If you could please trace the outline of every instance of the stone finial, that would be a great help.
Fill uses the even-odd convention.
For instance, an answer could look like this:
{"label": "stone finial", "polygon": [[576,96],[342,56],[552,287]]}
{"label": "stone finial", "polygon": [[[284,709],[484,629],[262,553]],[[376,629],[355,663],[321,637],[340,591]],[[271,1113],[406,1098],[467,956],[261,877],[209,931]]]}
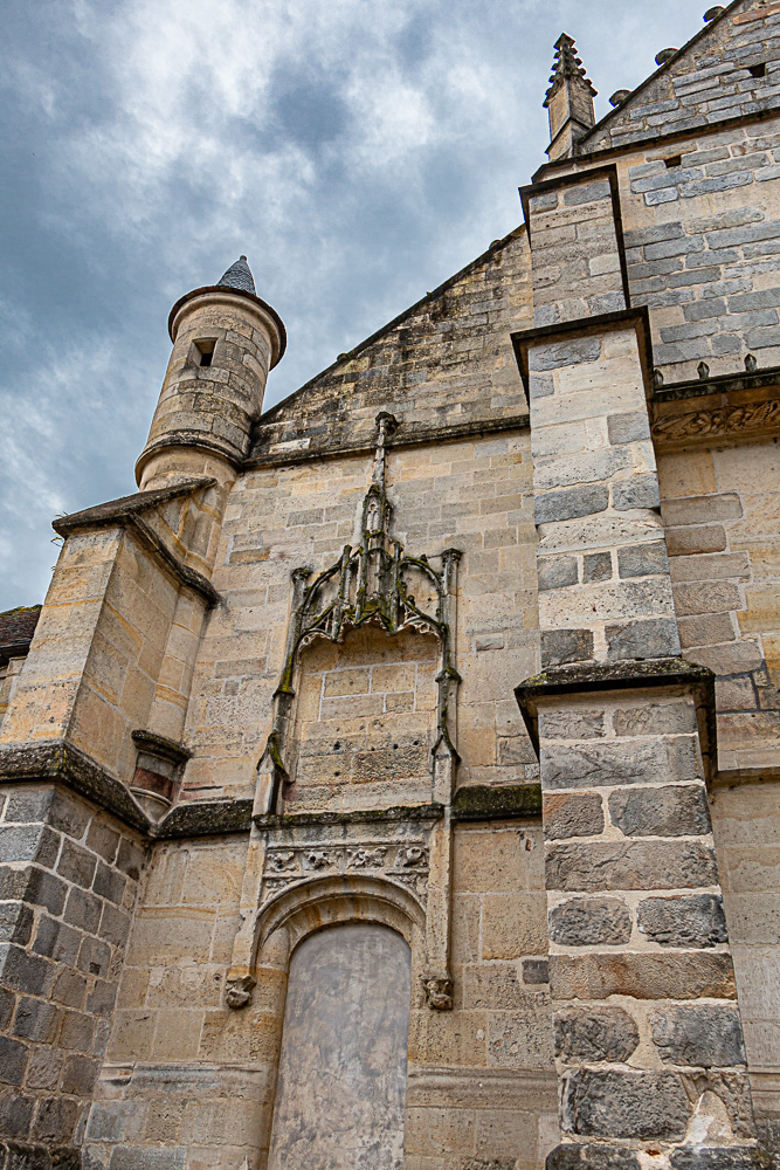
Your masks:
{"label": "stone finial", "polygon": [[242,255],[225,272],[218,282],[218,287],[230,287],[256,295],[256,289],[252,273],[248,265],[246,255]]}
{"label": "stone finial", "polygon": [[679,50],[673,47],[669,47],[661,50],[655,57],[655,62],[658,66],[662,66],[671,60],[676,55]]}
{"label": "stone finial", "polygon": [[623,103],[630,95],[632,91],[625,88],[616,90],[610,97],[609,100],[610,105],[614,108]]}
{"label": "stone finial", "polygon": [[588,78],[580,57],[577,53],[574,39],[566,33],[562,33],[554,45],[555,53],[549,87],[543,104],[544,108],[549,108],[551,98],[555,90],[567,81],[573,81],[587,89],[591,97],[596,96],[597,92]]}
{"label": "stone finial", "polygon": [[563,32],[554,45],[555,55],[550,82],[543,105],[548,111],[551,141],[547,152],[551,160],[564,157],[571,157],[575,152],[575,145],[595,124],[595,113],[593,100],[597,92],[587,77],[573,39]]}
{"label": "stone finial", "polygon": [[725,11],[725,6],[719,5],[708,8],[705,12],[703,18],[704,22],[708,23],[714,20]]}

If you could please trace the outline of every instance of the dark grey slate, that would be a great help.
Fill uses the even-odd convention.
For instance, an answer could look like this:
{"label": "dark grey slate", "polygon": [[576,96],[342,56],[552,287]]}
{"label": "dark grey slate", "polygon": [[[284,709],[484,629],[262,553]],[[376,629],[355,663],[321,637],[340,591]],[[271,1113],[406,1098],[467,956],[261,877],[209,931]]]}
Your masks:
{"label": "dark grey slate", "polygon": [[218,286],[228,287],[251,293],[256,295],[255,283],[245,255],[241,255],[238,260],[229,267],[218,282]]}

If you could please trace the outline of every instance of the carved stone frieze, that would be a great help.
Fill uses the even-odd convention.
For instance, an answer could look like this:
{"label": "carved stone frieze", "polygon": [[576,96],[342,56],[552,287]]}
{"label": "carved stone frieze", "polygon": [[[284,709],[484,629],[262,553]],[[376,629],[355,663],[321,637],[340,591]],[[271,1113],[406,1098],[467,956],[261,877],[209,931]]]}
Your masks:
{"label": "carved stone frieze", "polygon": [[743,435],[762,434],[780,429],[780,398],[771,400],[707,407],[681,413],[671,413],[657,416],[653,422],[652,432],[655,439],[665,443],[692,441],[709,438],[730,437],[738,438]]}
{"label": "carved stone frieze", "polygon": [[289,848],[272,847],[267,850],[262,884],[261,907],[282,890],[311,878],[343,873],[373,872],[407,887],[422,904],[427,887],[429,863],[429,851],[424,841],[410,842],[361,841],[353,843],[325,843],[296,845]]}

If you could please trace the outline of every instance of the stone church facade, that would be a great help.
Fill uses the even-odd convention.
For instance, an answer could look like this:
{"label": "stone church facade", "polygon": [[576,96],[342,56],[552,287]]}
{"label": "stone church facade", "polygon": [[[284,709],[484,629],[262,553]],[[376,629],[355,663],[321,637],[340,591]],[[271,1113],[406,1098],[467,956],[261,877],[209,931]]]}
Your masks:
{"label": "stone church facade", "polygon": [[523,225],[283,402],[262,413],[266,378],[286,347],[282,320],[257,293],[244,256],[219,281],[184,295],[170,313],[171,358],[132,495],[55,521],[63,543],[44,606],[0,616],[0,1167],[179,1170],[604,1170],[745,1170],[773,1165],[780,1149],[779,805],[780,343],[780,3],[740,0],[708,10],[701,31],[595,122],[592,88],[569,36],[559,38],[547,99],[550,158],[522,191]]}

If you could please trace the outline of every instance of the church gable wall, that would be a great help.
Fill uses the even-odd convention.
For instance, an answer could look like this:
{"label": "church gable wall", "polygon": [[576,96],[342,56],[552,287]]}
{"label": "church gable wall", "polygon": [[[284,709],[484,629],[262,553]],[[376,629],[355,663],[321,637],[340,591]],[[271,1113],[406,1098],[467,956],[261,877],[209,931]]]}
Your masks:
{"label": "church gable wall", "polygon": [[780,146],[780,122],[776,118],[737,129],[647,149],[616,160],[619,176],[627,274],[632,304],[650,307],[654,365],[663,373],[665,382],[696,378],[698,364],[704,360],[712,375],[742,371],[747,353],[754,354],[761,368],[780,363],[780,295],[777,288],[777,253],[780,246],[780,172],[776,163]]}
{"label": "church gable wall", "polygon": [[[775,4],[747,0],[729,6],[729,11],[711,27],[706,27],[682,54],[648,81],[619,108],[601,121],[580,143],[580,149],[589,152],[626,144],[640,139],[655,138],[778,107],[780,103],[780,8]],[[765,74],[753,76],[749,67],[760,67],[764,62]]]}
{"label": "church gable wall", "polygon": [[509,340],[510,330],[532,323],[529,254],[524,230],[520,227],[465,270],[364,343],[261,418],[250,460],[266,458],[282,459],[305,452],[336,451],[370,443],[378,410],[396,412],[406,426],[436,432],[481,421],[492,423],[526,413],[527,405]]}

